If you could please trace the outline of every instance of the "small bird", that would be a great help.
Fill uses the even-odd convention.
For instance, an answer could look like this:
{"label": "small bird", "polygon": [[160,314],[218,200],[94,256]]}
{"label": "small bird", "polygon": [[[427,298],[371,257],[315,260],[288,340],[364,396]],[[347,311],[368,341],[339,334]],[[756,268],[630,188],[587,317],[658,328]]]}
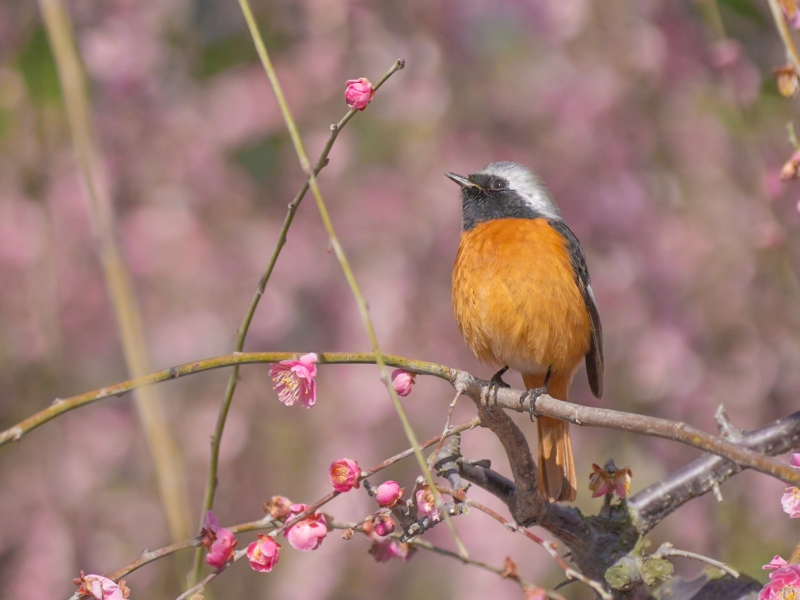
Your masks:
{"label": "small bird", "polygon": [[[567,400],[569,387],[580,362],[585,359],[589,383],[594,396],[601,398],[603,385],[603,358],[601,325],[583,252],[576,237],[566,224],[558,207],[535,175],[528,168],[513,162],[496,162],[467,177],[445,173],[462,188],[462,231],[453,273],[453,309],[462,337],[479,360],[502,367],[491,380],[496,384],[505,385],[500,376],[509,368],[520,373],[526,388],[536,397],[546,392],[553,398]],[[573,501],[576,496],[576,477],[567,421],[540,416],[538,420],[539,488],[551,501]]]}

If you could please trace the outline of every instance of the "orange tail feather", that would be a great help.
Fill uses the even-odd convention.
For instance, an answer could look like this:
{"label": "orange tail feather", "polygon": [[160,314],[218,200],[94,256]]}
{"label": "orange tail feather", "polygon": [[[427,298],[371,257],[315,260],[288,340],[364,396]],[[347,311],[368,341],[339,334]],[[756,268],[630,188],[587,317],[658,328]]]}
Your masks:
{"label": "orange tail feather", "polygon": [[[573,502],[577,494],[577,482],[569,432],[569,423],[558,419],[537,417],[539,466],[538,479],[539,490],[553,502]],[[572,376],[562,377],[554,373],[548,383],[548,394],[555,398],[565,399]],[[523,380],[528,390],[544,385],[544,376],[523,374]]]}

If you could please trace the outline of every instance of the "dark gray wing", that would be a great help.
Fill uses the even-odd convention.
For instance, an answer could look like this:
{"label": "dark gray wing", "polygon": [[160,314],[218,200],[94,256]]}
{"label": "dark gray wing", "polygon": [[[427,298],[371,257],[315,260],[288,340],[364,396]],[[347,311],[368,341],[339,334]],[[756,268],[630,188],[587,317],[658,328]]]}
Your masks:
{"label": "dark gray wing", "polygon": [[551,219],[547,222],[555,229],[565,237],[575,280],[580,290],[590,317],[591,325],[591,341],[590,348],[585,357],[588,379],[593,394],[598,398],[602,397],[604,364],[602,342],[602,328],[599,315],[590,282],[589,274],[584,255],[576,236],[563,221]]}

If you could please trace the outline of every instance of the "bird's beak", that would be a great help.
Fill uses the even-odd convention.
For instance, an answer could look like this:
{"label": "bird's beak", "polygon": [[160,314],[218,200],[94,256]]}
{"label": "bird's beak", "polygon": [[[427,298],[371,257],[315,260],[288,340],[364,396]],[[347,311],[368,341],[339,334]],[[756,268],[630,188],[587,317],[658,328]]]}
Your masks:
{"label": "bird's beak", "polygon": [[464,177],[450,172],[446,172],[445,175],[450,179],[460,185],[462,188],[467,187],[478,187],[478,186]]}

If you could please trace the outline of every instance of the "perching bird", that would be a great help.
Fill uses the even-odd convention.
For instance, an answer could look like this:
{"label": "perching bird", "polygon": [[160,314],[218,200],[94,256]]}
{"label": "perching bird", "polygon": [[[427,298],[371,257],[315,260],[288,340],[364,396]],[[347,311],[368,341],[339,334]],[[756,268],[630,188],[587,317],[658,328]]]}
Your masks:
{"label": "perching bird", "polygon": [[[511,162],[495,162],[466,178],[452,173],[445,174],[462,187],[462,231],[453,274],[453,309],[462,336],[478,359],[502,367],[492,380],[498,382],[506,368],[520,372],[526,387],[534,394],[548,393],[552,397],[565,401],[575,372],[584,358],[591,391],[599,398],[603,387],[603,358],[601,325],[583,253],[576,237],[566,224],[558,207],[534,174],[524,166]],[[573,501],[576,496],[576,478],[567,421],[540,416],[537,420],[539,439],[539,489],[552,501]]]}

